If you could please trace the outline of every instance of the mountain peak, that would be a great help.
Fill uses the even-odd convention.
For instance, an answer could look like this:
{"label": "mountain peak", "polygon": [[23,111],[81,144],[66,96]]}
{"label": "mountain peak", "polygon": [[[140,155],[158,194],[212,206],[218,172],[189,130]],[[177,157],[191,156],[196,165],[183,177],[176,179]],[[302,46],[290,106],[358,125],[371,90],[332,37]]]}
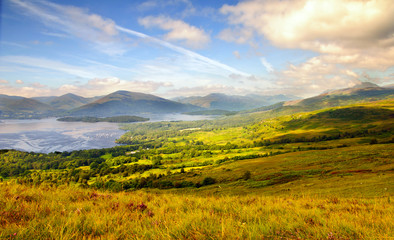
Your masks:
{"label": "mountain peak", "polygon": [[352,87],[354,89],[370,88],[380,87],[379,86],[379,85],[369,82],[360,82],[360,83]]}

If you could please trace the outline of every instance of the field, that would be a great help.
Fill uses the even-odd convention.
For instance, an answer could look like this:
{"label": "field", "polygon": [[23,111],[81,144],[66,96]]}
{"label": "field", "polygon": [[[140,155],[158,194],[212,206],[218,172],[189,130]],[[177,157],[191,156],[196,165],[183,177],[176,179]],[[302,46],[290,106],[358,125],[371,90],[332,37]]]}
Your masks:
{"label": "field", "polygon": [[47,186],[31,187],[2,183],[0,187],[2,213],[0,217],[1,230],[0,239],[380,239],[392,237],[394,227],[393,220],[394,206],[389,197],[383,197],[370,199],[354,198],[298,196],[257,196],[253,195],[243,196],[218,196],[214,195],[200,196],[184,194],[156,193],[147,193],[143,191],[112,193],[69,187],[51,187]]}
{"label": "field", "polygon": [[0,151],[0,210],[0,239],[388,239],[394,236],[393,213],[394,173],[393,100],[384,100],[376,102],[358,104],[313,111],[292,113],[273,111],[229,116],[211,121],[142,123],[122,126],[129,131],[119,141],[128,144],[115,148],[44,154],[29,153],[7,150]]}

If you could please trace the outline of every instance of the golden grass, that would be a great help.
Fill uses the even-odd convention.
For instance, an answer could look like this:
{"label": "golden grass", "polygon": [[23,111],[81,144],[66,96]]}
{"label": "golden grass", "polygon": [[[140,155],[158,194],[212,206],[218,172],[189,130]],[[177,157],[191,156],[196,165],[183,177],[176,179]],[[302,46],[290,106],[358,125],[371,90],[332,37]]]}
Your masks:
{"label": "golden grass", "polygon": [[214,196],[178,195],[166,193],[155,194],[141,191],[115,193],[101,192],[71,187],[62,187],[54,188],[46,186],[36,187],[24,186],[8,182],[0,184],[0,239],[299,239],[381,239],[394,237],[394,225],[393,220],[394,206],[389,197],[366,199],[328,197],[262,196]]}

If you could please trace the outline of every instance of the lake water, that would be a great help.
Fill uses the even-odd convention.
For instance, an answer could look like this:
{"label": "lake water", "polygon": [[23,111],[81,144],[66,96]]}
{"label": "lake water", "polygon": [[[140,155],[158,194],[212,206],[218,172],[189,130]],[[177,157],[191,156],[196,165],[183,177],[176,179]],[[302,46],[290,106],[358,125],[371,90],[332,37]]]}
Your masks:
{"label": "lake water", "polygon": [[[13,149],[31,152],[38,152],[47,153],[57,151],[67,151],[87,149],[107,148],[116,146],[115,140],[126,132],[119,129],[119,124],[102,122],[96,123],[72,122],[62,122],[58,121],[54,118],[34,120],[0,120],[0,149]],[[166,115],[150,115],[150,121],[183,121],[207,119],[210,117],[204,116],[192,116],[180,114],[168,114]]]}

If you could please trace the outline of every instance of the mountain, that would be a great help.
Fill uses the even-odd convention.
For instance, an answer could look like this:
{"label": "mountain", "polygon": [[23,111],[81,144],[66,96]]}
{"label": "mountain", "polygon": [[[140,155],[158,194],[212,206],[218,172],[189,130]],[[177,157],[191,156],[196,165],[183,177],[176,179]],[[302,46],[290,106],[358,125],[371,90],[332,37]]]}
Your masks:
{"label": "mountain", "polygon": [[56,109],[61,110],[70,110],[84,105],[92,102],[101,98],[101,96],[99,97],[86,98],[70,93],[59,96],[38,97],[36,97],[30,98],[36,100],[49,105]]}
{"label": "mountain", "polygon": [[372,83],[365,82],[360,84],[353,87],[344,89],[334,90],[321,94],[317,96],[305,99],[298,102],[293,103],[289,102],[284,105],[293,105],[297,106],[308,107],[312,109],[319,109],[329,107],[341,106],[346,105],[364,102],[374,101],[386,98],[394,94],[394,89],[384,88]]}
{"label": "mountain", "polygon": [[35,118],[39,116],[49,116],[54,109],[50,105],[42,103],[38,101],[33,99],[15,96],[0,95],[0,118]]}
{"label": "mountain", "polygon": [[117,91],[101,98],[93,102],[74,109],[66,113],[67,115],[76,116],[98,116],[103,117],[134,114],[139,113],[168,113],[183,112],[201,110],[201,108],[194,106],[180,103],[172,101],[149,94],[135,92],[121,91]]}
{"label": "mountain", "polygon": [[372,83],[365,82],[350,88],[341,89],[337,90],[333,90],[327,91],[317,96],[304,99],[291,101],[283,102],[269,106],[259,108],[248,111],[244,112],[258,112],[263,111],[274,110],[277,112],[286,112],[309,111],[339,106],[375,101],[394,97],[394,88],[381,87],[377,85]]}
{"label": "mountain", "polygon": [[234,95],[229,95],[218,93],[213,93],[202,97],[198,96],[177,99],[177,101],[183,103],[187,104],[191,104],[197,106],[210,109],[218,109],[232,111],[236,111],[249,109],[264,106],[270,105],[278,102],[290,100],[297,98],[292,96],[280,95],[268,96],[256,95],[252,94],[244,96]]}
{"label": "mountain", "polygon": [[57,98],[57,96],[44,96],[42,97],[34,97],[30,98],[33,99],[43,103],[48,104],[53,100]]}
{"label": "mountain", "polygon": [[87,98],[82,97],[74,94],[69,93],[55,98],[50,101],[49,102],[48,104],[57,109],[68,110],[82,106],[91,102],[91,100]]}

